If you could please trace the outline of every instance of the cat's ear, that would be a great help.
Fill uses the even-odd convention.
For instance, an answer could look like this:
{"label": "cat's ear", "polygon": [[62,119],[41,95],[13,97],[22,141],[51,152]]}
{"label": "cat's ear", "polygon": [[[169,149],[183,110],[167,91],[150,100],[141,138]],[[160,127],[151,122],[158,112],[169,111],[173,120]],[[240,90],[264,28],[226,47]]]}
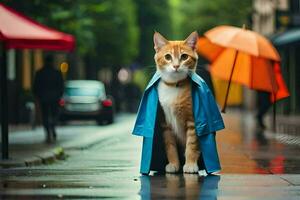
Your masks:
{"label": "cat's ear", "polygon": [[196,46],[198,38],[198,33],[195,31],[191,33],[185,40],[185,44],[186,44],[194,50]]}
{"label": "cat's ear", "polygon": [[168,44],[168,40],[164,38],[161,34],[155,31],[153,38],[154,44],[154,48],[156,52],[162,47],[167,44]]}

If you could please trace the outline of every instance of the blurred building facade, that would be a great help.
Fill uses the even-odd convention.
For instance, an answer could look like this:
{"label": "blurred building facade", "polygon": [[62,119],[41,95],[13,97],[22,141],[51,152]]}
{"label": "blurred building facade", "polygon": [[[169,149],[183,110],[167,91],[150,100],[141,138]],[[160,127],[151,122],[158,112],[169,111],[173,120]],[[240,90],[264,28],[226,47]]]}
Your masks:
{"label": "blurred building facade", "polygon": [[[35,109],[31,110],[35,100],[34,100],[31,89],[35,74],[36,71],[40,69],[43,65],[43,54],[46,53],[41,50],[32,50],[26,49],[22,50],[10,49],[7,53],[7,59],[8,69],[7,73],[8,83],[8,107],[9,111],[8,115],[9,123],[15,124],[20,123],[27,123],[32,119],[29,119],[32,111],[35,112]],[[63,63],[64,66],[64,70],[66,70],[65,66],[68,59],[66,53],[56,52],[55,55],[55,67],[59,69]],[[66,71],[61,70],[66,79]]]}
{"label": "blurred building facade", "polygon": [[[300,55],[300,0],[253,0],[252,29],[270,38],[280,54],[282,59],[281,66],[282,72],[291,96],[288,98],[279,102],[277,107],[280,114],[292,115],[296,115],[300,114],[300,81],[299,77],[300,73],[300,57],[296,55]],[[246,91],[246,96],[249,98],[245,98],[247,107],[253,107],[253,102],[255,102],[255,96],[253,92]]]}

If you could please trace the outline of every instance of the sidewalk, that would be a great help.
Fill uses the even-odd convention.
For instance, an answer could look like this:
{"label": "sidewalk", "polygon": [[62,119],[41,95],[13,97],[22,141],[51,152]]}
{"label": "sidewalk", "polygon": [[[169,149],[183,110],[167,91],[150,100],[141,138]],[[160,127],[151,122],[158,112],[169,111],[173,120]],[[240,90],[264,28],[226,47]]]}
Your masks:
{"label": "sidewalk", "polygon": [[52,163],[56,160],[62,160],[67,156],[65,152],[74,149],[84,149],[94,145],[113,135],[119,134],[117,130],[121,127],[125,131],[130,132],[136,115],[129,114],[117,116],[115,124],[104,126],[97,126],[93,123],[79,122],[74,122],[67,126],[57,127],[57,142],[54,144],[45,144],[45,134],[42,127],[37,127],[36,129],[32,130],[28,127],[22,130],[18,128],[14,128],[13,132],[10,133],[9,138],[9,152],[10,160],[0,160],[0,168],[29,166]]}
{"label": "sidewalk", "polygon": [[300,136],[300,116],[296,115],[285,116],[283,115],[278,115],[276,120],[277,128],[277,132],[281,132],[286,133],[290,135],[296,135]]}
{"label": "sidewalk", "polygon": [[[241,112],[234,110],[229,110],[223,116],[227,128],[217,133],[218,146],[222,168],[222,173],[262,174],[283,173],[300,173],[299,159],[297,156],[300,151],[300,136],[294,136],[280,132],[274,133],[268,129],[266,131],[256,130],[253,113],[245,112]],[[129,137],[135,119],[135,115],[124,115],[117,118],[114,124],[107,126],[96,126],[87,124],[84,122],[74,123],[68,126],[62,127],[57,127],[58,139],[56,144],[48,145],[44,143],[45,138],[43,130],[40,126],[34,130],[26,130],[22,131],[16,130],[10,134],[10,157],[13,159],[6,161],[0,160],[0,167],[30,166],[51,163],[58,159],[64,159],[68,150],[75,149],[85,149],[106,139],[119,133],[122,126],[122,132],[127,132]]]}

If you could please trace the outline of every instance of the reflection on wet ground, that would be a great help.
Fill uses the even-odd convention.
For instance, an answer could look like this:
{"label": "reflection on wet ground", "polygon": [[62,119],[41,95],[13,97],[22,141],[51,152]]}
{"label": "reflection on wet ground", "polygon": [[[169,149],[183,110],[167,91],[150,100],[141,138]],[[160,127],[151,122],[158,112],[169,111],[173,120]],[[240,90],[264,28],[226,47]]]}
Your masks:
{"label": "reflection on wet ground", "polygon": [[167,175],[153,176],[143,176],[140,178],[141,182],[141,189],[139,193],[142,200],[159,199],[187,199],[185,200],[194,199],[203,199],[201,200],[210,199],[216,199],[218,193],[217,191],[219,182],[221,177],[219,176],[213,176],[201,177],[196,174],[165,174]]}
{"label": "reflection on wet ground", "polygon": [[[289,174],[300,173],[300,157],[298,152],[300,152],[300,146],[297,142],[291,143],[288,136],[280,133],[280,140],[278,140],[279,133],[275,133],[268,130],[264,130],[256,128],[253,118],[253,115],[245,113],[241,115],[235,114],[228,115],[224,118],[227,128],[224,130],[219,132],[217,137],[219,153],[223,170],[222,171],[223,174],[230,173],[241,174],[239,173],[248,174],[283,174],[285,173]],[[295,136],[293,139],[298,140]]]}
{"label": "reflection on wet ground", "polygon": [[167,175],[143,176],[140,178],[141,182],[141,188],[139,194],[142,200],[159,199],[177,199],[190,200],[194,199],[209,200],[223,199],[234,200],[287,200],[294,200],[299,199],[300,191],[300,175],[295,175],[291,176],[287,175],[232,175],[213,176],[199,177],[198,175],[186,174],[171,175],[165,174]]}
{"label": "reflection on wet ground", "polygon": [[[176,199],[191,200],[195,199],[208,200],[224,199],[237,200],[275,200],[284,199],[293,200],[299,199],[300,191],[300,175],[247,175],[227,174],[220,176],[207,176],[205,177],[194,174],[171,174],[135,177],[134,169],[128,168],[123,172],[116,171],[106,172],[100,169],[97,169],[79,172],[70,170],[65,174],[66,170],[57,170],[51,175],[47,175],[50,170],[43,170],[39,169],[31,172],[27,170],[18,170],[5,175],[1,173],[0,190],[0,199],[100,199],[104,198],[115,199],[140,199],[145,200]],[[25,175],[31,173],[31,176]]]}

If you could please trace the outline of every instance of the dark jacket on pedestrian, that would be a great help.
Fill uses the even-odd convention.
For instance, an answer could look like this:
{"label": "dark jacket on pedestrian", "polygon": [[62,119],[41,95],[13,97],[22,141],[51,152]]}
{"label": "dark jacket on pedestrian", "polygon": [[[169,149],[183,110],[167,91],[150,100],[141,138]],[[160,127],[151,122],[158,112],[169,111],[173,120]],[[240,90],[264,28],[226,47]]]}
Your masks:
{"label": "dark jacket on pedestrian", "polygon": [[33,92],[40,102],[41,103],[52,103],[56,102],[60,99],[63,94],[64,86],[64,84],[62,76],[60,72],[49,65],[45,65],[43,68],[38,71],[37,71],[34,82],[33,87]]}

